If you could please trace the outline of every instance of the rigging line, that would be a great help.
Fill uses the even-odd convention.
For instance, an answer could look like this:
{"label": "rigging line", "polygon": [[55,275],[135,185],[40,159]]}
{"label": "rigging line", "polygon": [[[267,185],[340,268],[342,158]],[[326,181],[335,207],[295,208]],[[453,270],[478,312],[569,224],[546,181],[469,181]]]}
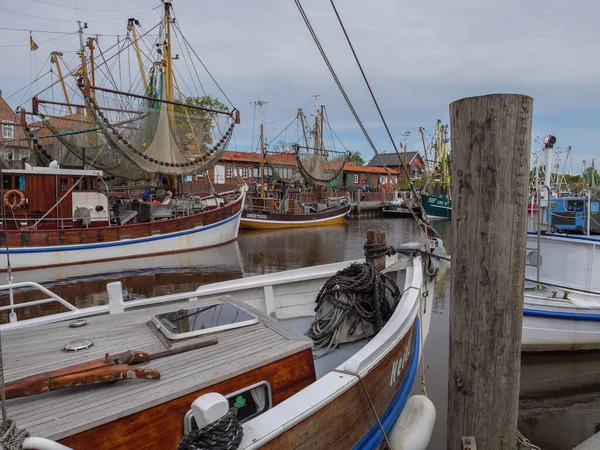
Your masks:
{"label": "rigging line", "polygon": [[218,88],[225,98],[230,104],[233,108],[235,108],[232,102],[223,90],[201,59],[199,57],[195,50],[193,49],[187,40],[188,39],[184,36],[179,28],[178,23],[176,23],[175,26],[179,31],[183,40],[188,46],[206,71],[212,80]]}
{"label": "rigging line", "polygon": [[32,82],[28,84],[6,97],[4,97],[4,100],[8,100],[14,96],[15,95],[31,86],[31,85],[47,75],[52,72],[52,69],[49,69],[49,70],[37,78],[32,81]]}
{"label": "rigging line", "polygon": [[349,46],[357,64],[374,103],[385,128],[393,148],[398,155],[407,179],[409,182],[414,195],[417,196],[416,190],[411,180],[410,179],[409,172],[400,157],[396,144],[378,103],[358,57],[353,46],[333,0],[330,0],[330,2]]}
{"label": "rigging line", "polygon": [[72,32],[66,32],[52,31],[40,30],[32,29],[16,28],[4,27],[0,27],[0,30],[13,31],[21,31],[29,33],[35,32],[34,33],[56,34],[61,34],[66,35],[74,33]]}
{"label": "rigging line", "polygon": [[279,133],[272,139],[268,141],[269,143],[269,144],[279,137],[283,132],[287,131],[287,130],[296,120],[296,116],[294,116],[294,117],[290,123]]}
{"label": "rigging line", "polygon": [[[78,32],[73,32],[71,33],[55,37],[42,41],[37,42],[38,45],[44,44],[52,41],[66,37],[73,34],[75,34]],[[4,48],[25,47],[29,47],[31,43],[26,43],[22,44],[14,44],[0,45],[0,48]]]}
{"label": "rigging line", "polygon": [[[355,109],[340,81],[316,35],[304,10],[299,0],[295,0],[296,5],[304,21],[328,68],[331,74],[354,117],[362,132],[375,154],[379,155],[377,150]],[[382,158],[380,156],[380,159],[386,172],[391,176],[390,172]]]}
{"label": "rigging line", "polygon": [[[362,131],[374,152],[378,157],[386,173],[391,177],[391,174],[385,162],[377,150],[363,124],[353,106],[336,74],[310,22],[299,0],[295,0],[295,3],[303,19],[325,62],[329,69],[331,74],[354,116]],[[418,224],[421,225],[435,233],[436,233],[432,226],[431,226],[424,210],[421,205],[422,215],[426,219],[424,221],[418,217],[412,209],[410,209],[413,217]],[[404,170],[411,187],[411,189],[415,198],[420,199],[420,198],[403,164]],[[399,152],[395,149],[397,154]]]}
{"label": "rigging line", "polygon": [[[186,58],[183,58],[186,66],[190,75],[190,77],[194,86],[195,92],[199,92],[197,87],[193,76],[191,71],[189,67],[189,64]],[[182,46],[177,32],[174,29],[174,34],[176,38],[177,42],[181,49],[184,49],[184,46]],[[202,90],[204,96],[206,94],[203,87],[203,86],[196,70],[195,66],[194,65],[194,69]],[[191,57],[191,55],[189,55],[189,51],[188,49],[188,54],[189,56],[193,66],[193,61]]]}
{"label": "rigging line", "polygon": [[[32,88],[34,83],[36,83],[36,81],[39,81],[42,76],[40,76],[41,72],[47,63],[50,59],[50,55],[49,54],[45,62],[43,63],[42,68],[35,78],[28,86],[28,87]],[[22,96],[21,98],[18,106],[22,106],[28,91],[25,91]]]}
{"label": "rigging line", "polygon": [[3,10],[8,12],[17,14],[30,17],[41,19],[45,19],[47,20],[63,22],[75,23],[78,21],[74,20],[60,19],[41,16],[34,15],[17,11],[12,10],[4,7],[0,7],[0,10]]}
{"label": "rigging line", "polygon": [[254,144],[255,131],[256,113],[256,104],[253,109],[253,117],[252,132],[251,147],[250,147],[253,152],[255,151]]}
{"label": "rigging line", "polygon": [[[73,71],[68,71],[70,72],[64,74],[62,78],[60,78],[55,82],[41,91],[40,91],[35,95],[37,96],[51,88],[69,76],[73,75]],[[133,44],[136,41],[131,41],[128,45],[123,47],[120,52],[116,53],[107,59],[106,59],[105,63],[115,58],[124,50]],[[158,27],[161,24],[159,23],[155,25],[155,26],[148,30],[148,32],[138,36],[138,40],[145,36],[148,33]],[[110,51],[119,44],[118,40],[117,43],[108,48],[106,51]],[[71,62],[76,55],[76,53],[71,57]],[[96,68],[100,67],[103,63],[96,66]],[[66,52],[61,52],[64,53]]]}
{"label": "rigging line", "polygon": [[116,9],[93,9],[68,6],[58,4],[42,0],[29,0],[31,1],[67,9],[83,11],[100,12],[118,12],[133,11],[145,9],[150,7],[154,7],[156,5],[149,5],[141,6],[136,8]]}
{"label": "rigging line", "polygon": [[331,126],[328,119],[328,117],[326,114],[325,118],[326,122],[334,136],[335,136],[342,146],[347,152],[350,152],[345,146],[342,140],[340,139]]}

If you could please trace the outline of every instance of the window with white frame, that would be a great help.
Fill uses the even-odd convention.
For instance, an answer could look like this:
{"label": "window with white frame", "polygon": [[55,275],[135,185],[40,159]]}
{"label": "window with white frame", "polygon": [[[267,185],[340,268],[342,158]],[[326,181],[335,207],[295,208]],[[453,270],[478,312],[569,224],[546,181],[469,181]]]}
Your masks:
{"label": "window with white frame", "polygon": [[21,149],[19,153],[19,158],[20,160],[29,161],[30,159],[30,150],[28,149]]}
{"label": "window with white frame", "polygon": [[353,183],[355,184],[359,183],[359,176],[358,174],[354,174],[353,177]]}
{"label": "window with white frame", "polygon": [[14,139],[14,124],[11,122],[3,122],[2,125],[2,137],[6,139]]}
{"label": "window with white frame", "polygon": [[247,178],[248,176],[248,168],[244,167],[240,169],[240,173],[242,178]]}
{"label": "window with white frame", "polygon": [[8,161],[12,161],[14,158],[14,151],[11,149],[5,149],[3,152],[3,156],[4,160]]}
{"label": "window with white frame", "polygon": [[386,184],[387,182],[387,177],[381,176],[380,175],[379,182],[381,184]]}
{"label": "window with white frame", "polygon": [[392,184],[397,184],[397,179],[396,177],[392,177]]}
{"label": "window with white frame", "polygon": [[226,178],[233,178],[234,176],[234,171],[232,167],[228,166],[226,169]]}

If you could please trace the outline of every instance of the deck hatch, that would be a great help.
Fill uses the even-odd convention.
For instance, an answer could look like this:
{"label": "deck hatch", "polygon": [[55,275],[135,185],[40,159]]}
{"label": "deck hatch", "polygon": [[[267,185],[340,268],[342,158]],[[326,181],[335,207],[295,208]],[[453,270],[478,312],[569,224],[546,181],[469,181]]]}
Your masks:
{"label": "deck hatch", "polygon": [[242,327],[258,323],[257,317],[234,304],[227,302],[205,306],[185,309],[154,315],[151,320],[157,328],[169,339],[182,339],[229,329]]}

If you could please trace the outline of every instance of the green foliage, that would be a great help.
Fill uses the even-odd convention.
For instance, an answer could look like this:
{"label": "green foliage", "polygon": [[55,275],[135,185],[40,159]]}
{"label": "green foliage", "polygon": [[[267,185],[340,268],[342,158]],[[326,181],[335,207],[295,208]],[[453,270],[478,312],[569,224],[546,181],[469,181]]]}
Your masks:
{"label": "green foliage", "polygon": [[599,186],[600,184],[600,176],[598,172],[595,168],[591,167],[587,167],[584,171],[582,177],[584,182],[589,186],[596,185],[594,186]]}
{"label": "green foliage", "polygon": [[[206,152],[213,143],[211,130],[216,119],[218,113],[182,106],[175,106],[174,110],[177,115],[175,122],[176,133],[179,141],[185,145],[195,145],[197,140],[201,148],[202,152]],[[200,97],[185,97],[185,104],[192,106],[220,111],[228,111],[228,107],[216,98],[208,95]]]}
{"label": "green foliage", "polygon": [[351,152],[351,162],[356,166],[363,166],[365,165],[365,161],[360,153],[361,152],[356,151],[355,152]]}

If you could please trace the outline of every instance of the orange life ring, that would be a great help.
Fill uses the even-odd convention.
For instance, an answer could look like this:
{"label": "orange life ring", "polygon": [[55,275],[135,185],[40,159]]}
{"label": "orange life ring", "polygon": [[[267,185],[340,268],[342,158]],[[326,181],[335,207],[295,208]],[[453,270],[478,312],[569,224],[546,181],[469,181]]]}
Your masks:
{"label": "orange life ring", "polygon": [[[4,195],[4,202],[6,207],[10,209],[18,209],[22,207],[25,203],[26,199],[24,193],[18,190],[8,190]],[[18,197],[18,202],[16,201]]]}
{"label": "orange life ring", "polygon": [[274,210],[279,210],[280,206],[280,204],[279,200],[274,200],[273,205]]}

